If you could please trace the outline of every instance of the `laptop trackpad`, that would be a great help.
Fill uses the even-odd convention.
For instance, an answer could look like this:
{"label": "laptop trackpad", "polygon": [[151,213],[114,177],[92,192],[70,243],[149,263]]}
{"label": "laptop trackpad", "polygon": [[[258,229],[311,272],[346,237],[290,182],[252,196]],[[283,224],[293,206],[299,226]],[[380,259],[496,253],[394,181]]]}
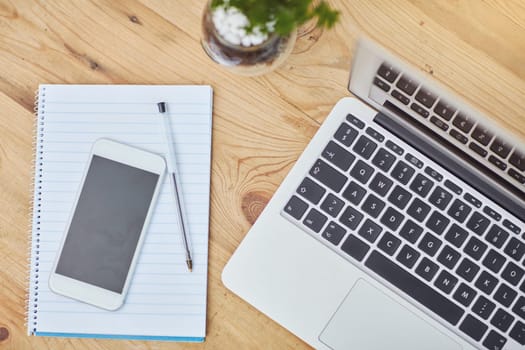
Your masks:
{"label": "laptop trackpad", "polygon": [[399,349],[453,350],[462,348],[460,345],[425,321],[385,294],[365,281],[360,279],[355,284],[321,334],[319,338],[321,342],[335,350],[346,349],[372,350]]}

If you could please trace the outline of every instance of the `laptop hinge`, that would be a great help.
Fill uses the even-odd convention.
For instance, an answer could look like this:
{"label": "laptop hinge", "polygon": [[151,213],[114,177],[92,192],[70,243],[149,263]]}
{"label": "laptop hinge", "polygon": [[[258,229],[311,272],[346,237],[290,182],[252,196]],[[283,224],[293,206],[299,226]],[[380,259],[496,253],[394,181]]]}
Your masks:
{"label": "laptop hinge", "polygon": [[[525,199],[525,194],[516,188],[452,144],[438,136],[433,131],[416,121],[409,115],[388,101],[383,104],[389,110],[380,112],[375,116],[374,121],[397,136],[410,145],[446,169],[514,215],[525,223],[525,209],[522,204]],[[393,117],[384,113],[390,114],[395,113]]]}

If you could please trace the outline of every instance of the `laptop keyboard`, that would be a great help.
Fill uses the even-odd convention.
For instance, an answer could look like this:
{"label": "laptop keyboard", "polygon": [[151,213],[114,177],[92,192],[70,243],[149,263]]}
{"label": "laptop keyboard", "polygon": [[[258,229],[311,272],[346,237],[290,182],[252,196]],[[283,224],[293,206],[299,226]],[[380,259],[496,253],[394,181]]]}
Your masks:
{"label": "laptop keyboard", "polygon": [[[521,230],[522,224],[483,197],[468,189],[460,180],[453,177],[403,143],[387,139],[379,127],[369,125],[354,115],[349,114],[315,161],[283,209],[282,215],[366,272],[379,276],[382,281],[400,291],[421,306],[433,317],[441,321],[472,342],[488,349],[502,349],[507,342],[525,345],[525,234]],[[399,79],[398,86],[405,93],[414,93],[419,87],[409,80]],[[418,100],[426,107],[438,98],[430,93],[420,93]],[[452,117],[457,111],[439,107],[443,122],[456,121]],[[392,84],[398,74],[392,70],[383,72],[382,77]]]}
{"label": "laptop keyboard", "polygon": [[452,104],[441,98],[437,94],[391,65],[384,63],[379,67],[373,84],[388,94],[415,113],[418,117],[419,121],[430,126],[434,131],[463,149],[463,147],[476,159],[486,162],[493,171],[501,175],[513,184],[525,192],[525,154],[516,149],[509,143],[489,129],[478,123],[467,114],[457,108]]}

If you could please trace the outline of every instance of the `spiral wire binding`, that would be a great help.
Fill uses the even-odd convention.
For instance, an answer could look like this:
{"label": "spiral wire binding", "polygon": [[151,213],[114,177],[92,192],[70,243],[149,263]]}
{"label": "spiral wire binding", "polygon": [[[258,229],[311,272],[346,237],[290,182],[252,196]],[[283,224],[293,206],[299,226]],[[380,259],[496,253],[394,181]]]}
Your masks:
{"label": "spiral wire binding", "polygon": [[46,87],[44,86],[35,92],[35,96],[34,111],[35,119],[33,131],[32,146],[35,161],[32,167],[32,184],[29,208],[30,212],[29,218],[28,237],[28,280],[26,292],[26,301],[25,324],[27,327],[29,335],[35,335],[38,323],[39,270],[40,260],[39,262],[40,236],[40,228],[42,183],[43,137],[45,113],[45,103]]}

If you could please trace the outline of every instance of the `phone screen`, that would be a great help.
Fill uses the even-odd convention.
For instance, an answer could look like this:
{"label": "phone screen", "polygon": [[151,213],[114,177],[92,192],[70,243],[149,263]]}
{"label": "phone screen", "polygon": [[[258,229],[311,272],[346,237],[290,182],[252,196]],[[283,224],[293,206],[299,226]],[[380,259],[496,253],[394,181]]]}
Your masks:
{"label": "phone screen", "polygon": [[98,156],[93,155],[72,219],[56,269],[56,273],[118,293],[122,293],[127,276],[154,193],[160,175]]}

